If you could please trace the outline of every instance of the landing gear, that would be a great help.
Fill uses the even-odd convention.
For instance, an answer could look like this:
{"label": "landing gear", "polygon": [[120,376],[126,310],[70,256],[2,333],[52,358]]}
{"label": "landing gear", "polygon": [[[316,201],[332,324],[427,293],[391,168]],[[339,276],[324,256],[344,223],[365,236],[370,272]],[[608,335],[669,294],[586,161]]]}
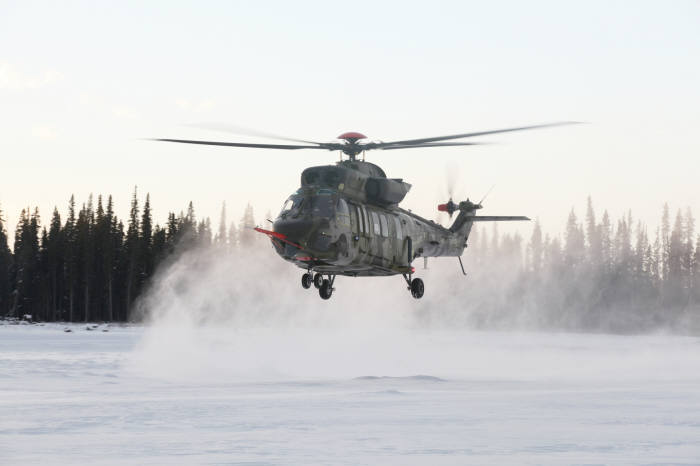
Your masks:
{"label": "landing gear", "polygon": [[320,289],[322,285],[323,279],[323,275],[320,273],[316,273],[314,277],[313,276],[313,281],[315,288]]}
{"label": "landing gear", "polygon": [[410,281],[410,289],[411,293],[414,298],[419,299],[423,296],[424,292],[424,284],[423,280],[419,278],[416,278]]}
{"label": "landing gear", "polygon": [[330,299],[334,290],[333,286],[335,278],[335,275],[331,275],[328,279],[323,279],[321,285],[319,289],[319,295],[322,299],[326,300]]}
{"label": "landing gear", "polygon": [[408,289],[413,297],[416,299],[420,299],[424,293],[424,283],[422,279],[416,278],[412,279],[410,274],[403,274],[403,276],[408,285]]}
{"label": "landing gear", "polygon": [[302,275],[301,282],[303,288],[308,290],[311,286],[313,281],[312,275],[310,272]]}

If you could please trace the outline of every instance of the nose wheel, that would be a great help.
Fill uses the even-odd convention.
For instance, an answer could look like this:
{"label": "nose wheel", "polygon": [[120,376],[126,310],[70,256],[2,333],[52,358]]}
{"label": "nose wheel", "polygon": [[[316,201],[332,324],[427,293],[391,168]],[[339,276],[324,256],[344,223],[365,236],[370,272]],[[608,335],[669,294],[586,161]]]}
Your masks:
{"label": "nose wheel", "polygon": [[301,282],[303,288],[308,290],[311,286],[313,282],[312,274],[310,273],[306,273],[302,275]]}
{"label": "nose wheel", "polygon": [[334,290],[333,286],[335,279],[335,275],[328,275],[327,279],[320,273],[313,274],[310,270],[309,272],[303,274],[301,278],[301,284],[304,289],[310,289],[312,284],[318,289],[319,295],[322,299],[327,300],[331,298]]}

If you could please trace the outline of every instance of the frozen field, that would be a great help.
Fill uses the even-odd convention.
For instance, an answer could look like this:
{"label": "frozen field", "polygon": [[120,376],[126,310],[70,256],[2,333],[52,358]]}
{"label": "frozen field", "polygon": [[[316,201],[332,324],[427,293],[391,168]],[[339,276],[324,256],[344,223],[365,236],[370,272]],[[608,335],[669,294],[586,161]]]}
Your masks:
{"label": "frozen field", "polygon": [[109,332],[86,331],[84,324],[65,334],[62,326],[0,326],[0,465],[71,464],[93,465],[110,464],[419,464],[424,465],[502,464],[700,464],[700,339],[668,336],[627,337],[598,335],[501,333],[351,328],[226,329],[222,328],[109,327]]}

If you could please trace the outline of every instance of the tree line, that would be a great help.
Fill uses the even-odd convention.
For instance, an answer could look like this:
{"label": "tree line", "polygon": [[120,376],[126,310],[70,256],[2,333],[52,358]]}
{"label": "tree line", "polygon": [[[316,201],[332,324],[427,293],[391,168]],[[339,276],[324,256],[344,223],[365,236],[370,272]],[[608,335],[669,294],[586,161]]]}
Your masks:
{"label": "tree line", "polygon": [[[594,331],[635,332],[664,327],[679,331],[700,332],[700,235],[696,234],[693,214],[689,208],[672,213],[667,203],[662,209],[659,227],[650,232],[643,222],[634,219],[631,211],[614,221],[606,210],[599,218],[589,197],[585,215],[581,220],[572,208],[561,235],[544,235],[539,221],[534,222],[531,236],[526,241],[518,234],[499,234],[498,225],[474,227],[464,261],[469,273],[468,281],[454,278],[443,282],[450,292],[432,295],[431,313],[449,321],[465,321],[470,327],[527,327]],[[8,247],[8,237],[0,211],[0,316],[21,317],[28,314],[41,321],[127,321],[136,319],[134,303],[159,267],[177,258],[177,252],[196,246],[232,249],[251,246],[257,237],[248,227],[255,225],[252,206],[248,205],[239,224],[227,222],[225,204],[216,231],[208,218],[197,220],[191,202],[184,212],[168,214],[166,225],[154,225],[149,194],[141,206],[134,191],[126,224],[115,216],[111,197],[91,197],[77,210],[72,196],[64,219],[55,208],[48,224],[43,225],[37,209],[22,211],[15,232],[13,248]]]}
{"label": "tree line", "polygon": [[561,236],[544,235],[540,223],[536,220],[530,238],[526,241],[518,234],[498,235],[497,225],[476,230],[469,242],[468,263],[474,272],[474,283],[460,289],[469,302],[471,325],[504,326],[521,325],[542,328],[613,332],[620,333],[646,331],[657,328],[696,333],[700,331],[700,235],[695,234],[695,220],[690,207],[672,214],[668,204],[663,205],[659,227],[651,231],[629,211],[619,219],[613,220],[606,210],[599,218],[589,197],[585,217],[581,221],[574,210],[570,212]]}
{"label": "tree line", "polygon": [[219,228],[214,233],[209,217],[198,221],[191,201],[185,212],[169,213],[165,226],[154,224],[149,193],[140,207],[135,188],[132,198],[130,212],[126,224],[115,215],[112,197],[99,195],[95,204],[92,194],[77,211],[74,196],[71,196],[64,220],[56,207],[48,224],[43,226],[38,209],[23,209],[15,230],[13,249],[10,248],[2,210],[0,213],[0,316],[21,318],[27,314],[40,321],[128,321],[134,319],[134,302],[145,287],[159,265],[173,257],[175,251],[197,245],[233,248],[252,242],[254,233],[246,227],[254,226],[253,208],[248,205],[238,228],[233,222],[227,225],[225,203],[222,210]]}

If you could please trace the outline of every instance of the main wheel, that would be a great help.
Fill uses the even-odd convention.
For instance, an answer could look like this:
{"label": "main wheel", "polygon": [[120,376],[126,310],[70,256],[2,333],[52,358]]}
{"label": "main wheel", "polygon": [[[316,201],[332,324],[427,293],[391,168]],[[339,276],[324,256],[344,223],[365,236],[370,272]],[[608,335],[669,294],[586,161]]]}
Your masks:
{"label": "main wheel", "polygon": [[331,298],[333,290],[331,286],[330,282],[328,279],[324,279],[319,289],[319,294],[322,299],[327,300]]}
{"label": "main wheel", "polygon": [[313,279],[313,281],[315,288],[320,289],[321,286],[324,279],[323,280],[323,275],[320,273],[316,273]]}
{"label": "main wheel", "polygon": [[410,288],[412,296],[417,299],[419,299],[423,296],[424,292],[424,282],[419,278],[414,278],[411,282]]}
{"label": "main wheel", "polygon": [[309,289],[311,287],[313,279],[311,274],[310,273],[306,273],[302,275],[301,280],[302,287],[305,289]]}

